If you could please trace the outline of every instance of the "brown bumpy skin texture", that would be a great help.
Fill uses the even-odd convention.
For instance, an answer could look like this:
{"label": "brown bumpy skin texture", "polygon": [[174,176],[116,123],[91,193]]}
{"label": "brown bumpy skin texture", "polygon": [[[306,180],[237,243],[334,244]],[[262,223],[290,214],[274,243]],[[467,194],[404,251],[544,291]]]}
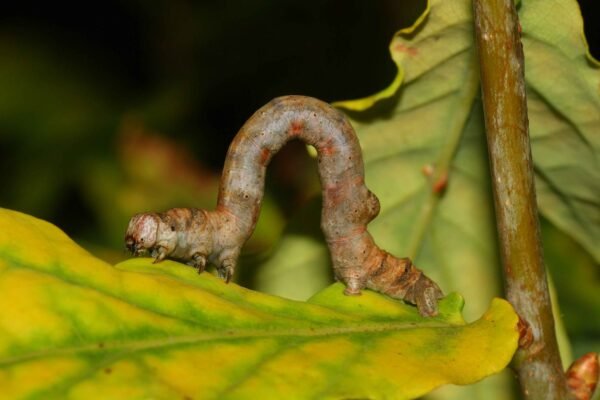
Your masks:
{"label": "brown bumpy skin texture", "polygon": [[443,296],[441,290],[406,258],[396,258],[378,247],[367,230],[367,224],[379,214],[379,200],[364,184],[364,169],[359,142],[351,125],[342,113],[328,104],[314,98],[299,96],[287,96],[274,99],[255,113],[243,126],[232,142],[225,161],[216,211],[177,208],[161,213],[145,213],[134,216],[130,222],[126,236],[126,245],[136,256],[148,252],[159,261],[167,257],[183,260],[203,270],[207,262],[213,263],[222,277],[228,282],[233,274],[242,247],[254,230],[259,214],[263,194],[266,168],[271,158],[288,140],[299,139],[315,147],[317,151],[323,199],[321,226],[329,247],[336,278],[347,284],[345,294],[354,295],[367,288],[416,304],[421,315],[430,316],[437,314],[437,300]]}

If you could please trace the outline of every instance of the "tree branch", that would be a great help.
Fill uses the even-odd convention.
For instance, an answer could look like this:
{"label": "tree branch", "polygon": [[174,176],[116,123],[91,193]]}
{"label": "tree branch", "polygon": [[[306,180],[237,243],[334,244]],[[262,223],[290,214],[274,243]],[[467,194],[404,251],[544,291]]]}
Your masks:
{"label": "tree branch", "polygon": [[524,333],[515,357],[515,364],[523,393],[526,398],[539,399],[562,399],[570,397],[559,354],[541,246],[528,127],[528,121],[524,75],[524,59],[520,36],[520,27],[513,0],[474,0],[474,11],[476,38],[479,52],[484,111],[494,193],[495,207],[507,298],[513,305],[524,322],[522,326]]}

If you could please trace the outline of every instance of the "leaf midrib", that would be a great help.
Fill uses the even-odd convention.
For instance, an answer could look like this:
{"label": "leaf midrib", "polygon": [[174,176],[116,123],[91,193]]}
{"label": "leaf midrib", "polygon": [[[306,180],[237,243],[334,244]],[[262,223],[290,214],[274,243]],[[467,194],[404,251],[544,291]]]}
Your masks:
{"label": "leaf midrib", "polygon": [[422,246],[443,192],[435,192],[431,186],[437,182],[446,175],[446,179],[451,180],[450,173],[450,167],[454,159],[464,133],[464,129],[466,125],[478,91],[479,83],[478,70],[476,67],[476,52],[473,50],[470,56],[472,68],[467,73],[465,79],[465,84],[458,93],[458,104],[448,114],[451,116],[450,121],[450,127],[446,144],[442,149],[438,157],[434,166],[435,169],[430,181],[431,185],[424,185],[424,189],[428,191],[428,197],[423,206],[415,224],[415,228],[406,252],[411,259],[416,259]]}
{"label": "leaf midrib", "polygon": [[282,329],[244,329],[238,330],[232,329],[222,332],[215,332],[180,336],[176,337],[170,336],[164,338],[146,339],[131,341],[108,342],[99,338],[91,344],[46,350],[0,359],[0,368],[40,358],[96,351],[105,352],[127,350],[128,354],[148,350],[215,341],[224,341],[244,339],[264,339],[284,337],[327,337],[370,333],[374,334],[395,332],[400,331],[436,328],[453,328],[465,325],[446,322],[432,321],[430,322],[404,322],[400,323],[380,322],[366,324],[362,323],[345,327],[317,327]]}

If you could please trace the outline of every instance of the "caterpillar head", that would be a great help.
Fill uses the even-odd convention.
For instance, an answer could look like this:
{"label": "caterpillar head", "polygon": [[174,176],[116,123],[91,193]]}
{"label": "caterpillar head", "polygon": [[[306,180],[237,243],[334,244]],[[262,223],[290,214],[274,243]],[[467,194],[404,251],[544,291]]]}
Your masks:
{"label": "caterpillar head", "polygon": [[134,255],[144,255],[148,250],[153,248],[157,241],[158,229],[160,221],[160,217],[155,213],[143,213],[134,215],[129,223],[125,238],[126,248]]}

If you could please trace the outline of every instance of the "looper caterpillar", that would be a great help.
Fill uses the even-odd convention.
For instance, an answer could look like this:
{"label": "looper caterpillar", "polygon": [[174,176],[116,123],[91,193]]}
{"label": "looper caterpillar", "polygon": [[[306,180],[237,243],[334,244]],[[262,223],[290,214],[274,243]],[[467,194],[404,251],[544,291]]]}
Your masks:
{"label": "looper caterpillar", "polygon": [[323,199],[321,226],[328,244],[336,278],[346,284],[345,294],[356,295],[365,287],[415,304],[422,315],[431,316],[437,314],[437,300],[443,296],[438,286],[413,265],[409,258],[397,258],[378,247],[367,230],[367,224],[379,214],[379,199],[365,186],[362,156],[358,140],[351,125],[343,114],[328,104],[314,98],[299,96],[285,96],[273,100],[256,112],[243,126],[230,145],[222,175],[216,210],[210,211],[195,209],[177,208],[161,213],[144,213],[135,215],[130,221],[126,235],[126,246],[135,256],[149,251],[157,263],[167,257],[186,261],[203,271],[207,262],[216,265],[219,275],[228,282],[235,271],[236,263],[242,247],[255,228],[263,195],[266,167],[272,156],[289,140],[297,138],[316,147]]}

